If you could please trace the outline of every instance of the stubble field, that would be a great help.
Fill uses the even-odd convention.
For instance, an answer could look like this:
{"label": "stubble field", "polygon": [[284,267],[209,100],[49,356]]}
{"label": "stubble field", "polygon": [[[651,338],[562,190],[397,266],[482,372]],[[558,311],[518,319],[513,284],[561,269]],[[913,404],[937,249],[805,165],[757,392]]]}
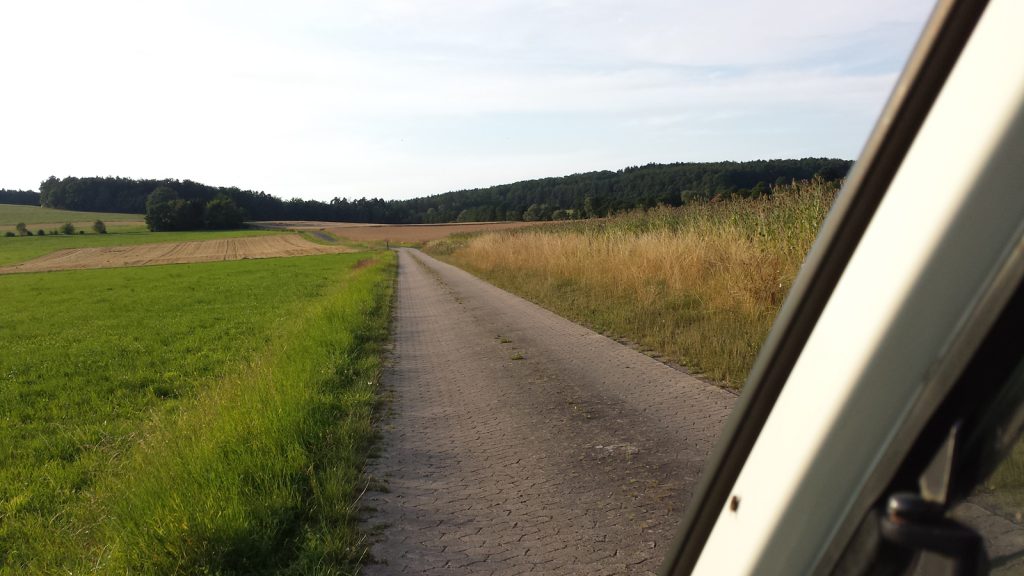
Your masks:
{"label": "stubble field", "polygon": [[311,231],[324,231],[351,241],[367,243],[416,244],[445,238],[453,234],[486,232],[508,230],[544,224],[543,222],[526,222],[518,221],[404,225],[298,221],[286,222],[256,222],[255,225],[269,229]]}
{"label": "stubble field", "polygon": [[256,237],[237,237],[181,242],[167,242],[126,246],[76,248],[60,250],[25,262],[8,266],[0,266],[0,274],[26,272],[43,272],[61,270],[128,267],[153,265],[268,258],[352,252],[351,248],[313,243],[296,234],[281,234]]}
{"label": "stubble field", "polygon": [[71,250],[87,248],[120,247],[144,244],[155,244],[189,242],[272,235],[280,232],[261,230],[203,231],[172,232],[151,232],[144,229],[118,230],[105,234],[87,233],[83,235],[54,235],[23,237],[0,237],[0,267],[24,262],[63,250]]}

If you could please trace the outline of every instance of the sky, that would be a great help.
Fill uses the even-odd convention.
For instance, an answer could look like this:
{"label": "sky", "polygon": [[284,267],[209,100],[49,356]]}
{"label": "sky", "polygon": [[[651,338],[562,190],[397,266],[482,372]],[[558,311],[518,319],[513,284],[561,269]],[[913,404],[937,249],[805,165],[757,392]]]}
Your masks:
{"label": "sky", "polygon": [[206,184],[264,191],[285,198],[375,197],[401,199],[522,180],[651,163],[815,157],[856,159],[932,7],[934,0],[462,0],[283,1],[13,0],[0,4],[0,189],[34,189],[49,175],[192,179]]}

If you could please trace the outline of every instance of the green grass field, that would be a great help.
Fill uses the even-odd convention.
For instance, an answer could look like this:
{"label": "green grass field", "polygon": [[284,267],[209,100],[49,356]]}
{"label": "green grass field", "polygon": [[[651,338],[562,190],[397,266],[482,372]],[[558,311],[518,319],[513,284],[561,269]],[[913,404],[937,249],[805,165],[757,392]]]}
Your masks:
{"label": "green grass field", "polygon": [[[0,276],[5,311],[0,317],[0,553],[0,574],[50,573],[147,574],[350,573],[364,551],[354,526],[352,506],[361,489],[360,470],[372,434],[371,419],[381,342],[386,338],[395,260],[389,252]],[[372,266],[358,265],[371,256]]]}
{"label": "green grass field", "polygon": [[261,235],[282,233],[277,231],[263,230],[204,231],[172,232],[151,232],[142,228],[129,231],[114,231],[107,234],[61,235],[14,237],[0,237],[0,267],[25,261],[64,249],[146,244],[168,242],[179,242]]}
{"label": "green grass field", "polygon": [[26,223],[34,233],[33,224],[50,224],[68,222],[86,222],[90,223],[96,220],[101,220],[106,223],[128,221],[142,221],[145,215],[139,214],[84,212],[52,209],[36,206],[0,204],[0,231],[11,228],[16,224],[20,222]]}

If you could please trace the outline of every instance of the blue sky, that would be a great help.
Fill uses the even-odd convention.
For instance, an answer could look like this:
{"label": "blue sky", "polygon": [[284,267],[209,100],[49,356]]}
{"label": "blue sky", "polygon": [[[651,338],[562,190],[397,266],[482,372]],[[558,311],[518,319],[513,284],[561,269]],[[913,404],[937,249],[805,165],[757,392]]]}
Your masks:
{"label": "blue sky", "polygon": [[176,178],[260,190],[287,198],[375,197],[404,198],[525,179],[654,162],[729,160],[815,156],[856,158],[932,6],[932,0],[526,1],[385,0],[372,2],[108,1],[85,2],[41,0],[0,5],[0,159],[0,188],[35,189],[48,175],[114,175],[141,178]]}

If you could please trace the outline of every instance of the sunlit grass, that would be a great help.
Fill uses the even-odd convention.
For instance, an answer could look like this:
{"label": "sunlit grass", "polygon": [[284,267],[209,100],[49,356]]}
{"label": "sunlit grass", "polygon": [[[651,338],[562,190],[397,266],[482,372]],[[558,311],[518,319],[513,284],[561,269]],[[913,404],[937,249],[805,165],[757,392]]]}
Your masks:
{"label": "sunlit grass", "polygon": [[285,571],[332,573],[349,572],[363,551],[354,527],[351,507],[359,491],[359,471],[371,433],[370,416],[378,367],[378,344],[386,337],[394,255],[380,252],[373,266],[354,268],[367,254],[357,254],[0,276],[5,311],[0,320],[0,502],[0,573],[215,574]]}
{"label": "sunlit grass", "polygon": [[0,204],[0,232],[20,222],[30,225],[61,223],[66,222],[91,222],[98,219],[107,222],[132,221],[143,221],[144,214],[136,214],[74,211],[48,208],[36,206],[9,204]]}
{"label": "sunlit grass", "polygon": [[493,282],[575,320],[635,342],[728,385],[740,386],[835,196],[835,186],[819,182],[810,182],[777,188],[770,198],[692,204],[684,207],[637,211],[603,220],[590,220],[528,229],[451,238],[430,243],[425,249]]}

